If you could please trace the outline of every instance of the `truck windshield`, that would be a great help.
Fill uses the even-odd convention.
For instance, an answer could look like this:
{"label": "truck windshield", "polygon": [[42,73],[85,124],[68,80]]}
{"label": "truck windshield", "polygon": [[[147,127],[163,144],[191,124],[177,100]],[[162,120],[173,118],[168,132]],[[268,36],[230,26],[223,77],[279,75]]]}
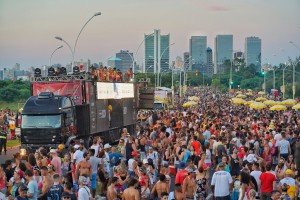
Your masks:
{"label": "truck windshield", "polygon": [[154,103],[153,106],[153,110],[160,110],[164,109],[163,104],[161,103]]}
{"label": "truck windshield", "polygon": [[22,120],[21,127],[24,128],[60,128],[61,126],[61,115],[49,115],[45,116],[41,115],[22,115]]}

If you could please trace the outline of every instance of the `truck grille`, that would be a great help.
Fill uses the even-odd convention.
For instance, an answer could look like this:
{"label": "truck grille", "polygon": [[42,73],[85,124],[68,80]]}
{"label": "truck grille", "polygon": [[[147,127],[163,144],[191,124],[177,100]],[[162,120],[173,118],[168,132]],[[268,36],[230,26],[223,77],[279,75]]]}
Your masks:
{"label": "truck grille", "polygon": [[21,143],[24,144],[56,144],[61,143],[60,129],[22,129],[21,132]]}

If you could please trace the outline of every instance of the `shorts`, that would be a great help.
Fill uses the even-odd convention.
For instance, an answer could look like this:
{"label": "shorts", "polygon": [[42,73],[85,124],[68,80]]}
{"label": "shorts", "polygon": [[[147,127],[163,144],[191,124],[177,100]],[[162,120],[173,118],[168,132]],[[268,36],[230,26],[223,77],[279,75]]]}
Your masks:
{"label": "shorts", "polygon": [[93,173],[92,175],[91,186],[92,189],[96,189],[97,181],[97,173]]}

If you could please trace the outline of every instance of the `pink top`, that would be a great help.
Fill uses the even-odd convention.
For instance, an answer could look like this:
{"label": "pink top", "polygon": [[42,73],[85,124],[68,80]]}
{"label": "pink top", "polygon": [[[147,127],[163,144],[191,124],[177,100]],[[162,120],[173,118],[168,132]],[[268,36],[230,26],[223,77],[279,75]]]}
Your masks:
{"label": "pink top", "polygon": [[51,163],[54,167],[55,171],[55,173],[59,173],[57,174],[62,175],[61,168],[61,159],[59,157],[55,156],[51,161]]}

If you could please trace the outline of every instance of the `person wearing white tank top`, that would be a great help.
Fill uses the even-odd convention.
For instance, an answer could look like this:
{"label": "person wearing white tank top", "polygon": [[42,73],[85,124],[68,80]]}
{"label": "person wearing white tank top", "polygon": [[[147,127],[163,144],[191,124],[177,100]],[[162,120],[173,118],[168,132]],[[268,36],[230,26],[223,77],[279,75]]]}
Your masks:
{"label": "person wearing white tank top", "polygon": [[135,174],[135,170],[137,169],[137,161],[139,154],[137,152],[133,151],[132,153],[132,157],[134,158],[130,158],[128,162],[128,173],[130,177],[130,178],[134,178]]}

